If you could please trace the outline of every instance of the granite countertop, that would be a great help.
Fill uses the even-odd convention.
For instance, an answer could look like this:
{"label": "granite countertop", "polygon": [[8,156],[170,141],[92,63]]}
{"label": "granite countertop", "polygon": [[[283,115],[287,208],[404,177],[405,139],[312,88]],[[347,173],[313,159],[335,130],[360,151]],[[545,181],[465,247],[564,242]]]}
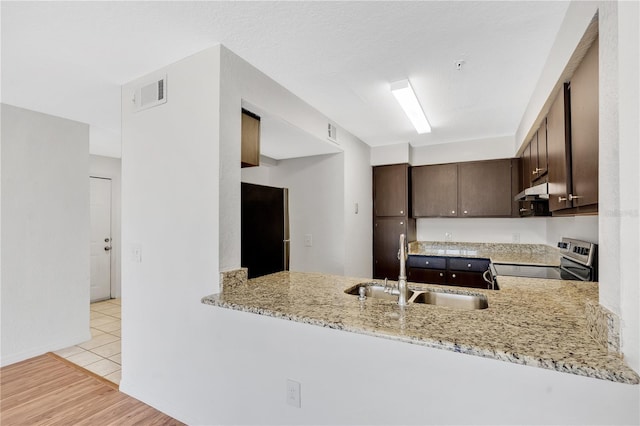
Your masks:
{"label": "granite countertop", "polygon": [[202,303],[231,309],[415,344],[617,382],[639,384],[639,376],[616,355],[607,351],[588,335],[585,308],[586,299],[598,300],[598,284],[558,280],[499,277],[500,291],[409,283],[412,289],[434,289],[456,293],[483,294],[488,297],[489,308],[482,310],[463,310],[431,305],[415,304],[402,308],[393,301],[370,298],[362,302],[355,296],[346,294],[343,290],[371,279],[336,276],[313,273],[281,272],[224,287],[222,293],[203,297]]}
{"label": "granite countertop", "polygon": [[540,244],[522,244],[488,243],[445,242],[416,241],[409,244],[409,255],[420,255],[433,256],[456,257],[483,258],[489,259],[494,263],[499,263],[533,265],[556,266],[560,265],[560,251],[556,248]]}

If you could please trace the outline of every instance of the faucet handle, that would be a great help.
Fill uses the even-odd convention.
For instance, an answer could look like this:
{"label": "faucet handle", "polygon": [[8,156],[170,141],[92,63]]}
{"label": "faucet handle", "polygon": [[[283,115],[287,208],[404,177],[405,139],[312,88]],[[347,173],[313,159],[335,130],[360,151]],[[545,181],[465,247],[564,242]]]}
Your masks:
{"label": "faucet handle", "polygon": [[364,286],[360,286],[359,289],[359,300],[362,301],[366,300],[366,287]]}

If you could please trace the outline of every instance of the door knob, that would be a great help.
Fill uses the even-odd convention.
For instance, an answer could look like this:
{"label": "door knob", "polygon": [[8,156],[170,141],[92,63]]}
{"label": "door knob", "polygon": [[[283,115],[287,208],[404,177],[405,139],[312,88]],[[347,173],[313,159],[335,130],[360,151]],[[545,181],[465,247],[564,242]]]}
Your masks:
{"label": "door knob", "polygon": [[109,251],[113,248],[110,246],[105,246],[104,249],[105,251]]}
{"label": "door knob", "polygon": [[104,241],[106,243],[110,242],[111,239],[109,238],[105,238]]}

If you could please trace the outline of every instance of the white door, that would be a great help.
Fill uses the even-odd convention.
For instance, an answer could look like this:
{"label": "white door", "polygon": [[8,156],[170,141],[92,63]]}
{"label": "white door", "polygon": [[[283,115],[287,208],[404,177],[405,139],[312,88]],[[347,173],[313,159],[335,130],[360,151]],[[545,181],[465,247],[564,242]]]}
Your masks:
{"label": "white door", "polygon": [[90,177],[90,223],[91,227],[90,236],[90,295],[91,301],[103,300],[111,297],[111,249],[112,245],[111,232],[111,179]]}

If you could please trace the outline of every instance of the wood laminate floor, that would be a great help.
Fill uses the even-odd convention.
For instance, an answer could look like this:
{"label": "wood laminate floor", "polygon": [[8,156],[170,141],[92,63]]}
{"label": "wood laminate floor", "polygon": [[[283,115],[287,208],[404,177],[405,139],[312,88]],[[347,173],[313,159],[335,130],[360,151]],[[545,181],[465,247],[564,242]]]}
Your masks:
{"label": "wood laminate floor", "polygon": [[26,425],[119,425],[182,425],[182,423],[131,397],[119,392],[116,385],[53,354],[47,354],[0,368],[0,422],[1,426]]}

